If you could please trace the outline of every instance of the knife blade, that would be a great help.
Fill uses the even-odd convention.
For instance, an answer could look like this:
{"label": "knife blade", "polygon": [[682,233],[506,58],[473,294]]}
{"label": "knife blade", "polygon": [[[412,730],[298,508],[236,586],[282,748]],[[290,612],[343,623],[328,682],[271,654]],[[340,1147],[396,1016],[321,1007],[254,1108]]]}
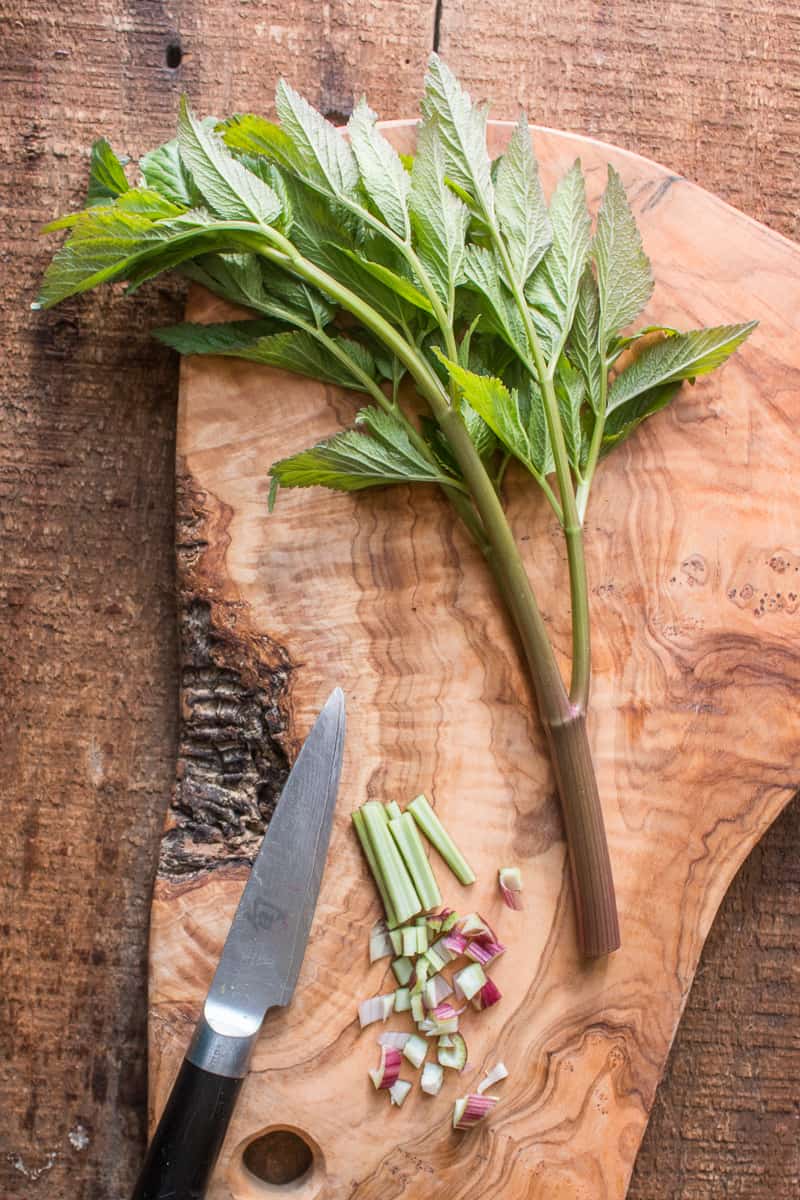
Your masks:
{"label": "knife blade", "polygon": [[238,905],[189,1048],[163,1112],[132,1195],[132,1200],[200,1200],[204,1195],[264,1018],[270,1008],[288,1005],[294,993],[316,905],[326,857],[341,767],[345,726],[344,696],[338,687],[330,695],[306,739],[287,780]]}

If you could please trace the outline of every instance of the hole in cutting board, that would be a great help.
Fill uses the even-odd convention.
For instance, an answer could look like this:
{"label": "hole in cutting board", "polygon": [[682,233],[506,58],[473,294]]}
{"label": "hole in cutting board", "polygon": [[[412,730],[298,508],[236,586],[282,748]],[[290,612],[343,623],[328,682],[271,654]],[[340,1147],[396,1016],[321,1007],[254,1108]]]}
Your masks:
{"label": "hole in cutting board", "polygon": [[311,1169],[314,1159],[313,1150],[300,1134],[293,1130],[284,1128],[277,1128],[268,1131],[251,1141],[244,1150],[243,1163],[247,1170],[258,1179],[276,1188],[300,1181]]}

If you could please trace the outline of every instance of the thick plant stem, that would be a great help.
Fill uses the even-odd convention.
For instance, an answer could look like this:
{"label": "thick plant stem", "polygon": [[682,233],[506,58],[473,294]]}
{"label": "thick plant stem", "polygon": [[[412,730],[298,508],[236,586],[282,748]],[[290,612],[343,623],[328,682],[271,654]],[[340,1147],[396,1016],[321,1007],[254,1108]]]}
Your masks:
{"label": "thick plant stem", "polygon": [[[614,951],[620,944],[611,870],[599,799],[587,736],[583,710],[570,702],[525,567],[499,497],[462,420],[426,363],[395,329],[350,290],[304,258],[286,239],[274,234],[270,238],[278,245],[275,250],[264,248],[261,252],[326,292],[376,334],[407,366],[452,448],[479,515],[486,540],[484,553],[519,633],[544,726],[547,731],[564,814],[573,877],[580,943],[584,954],[594,957]],[[570,840],[577,837],[575,854]]]}
{"label": "thick plant stem", "polygon": [[579,942],[585,955],[591,958],[605,955],[620,947],[620,938],[613,879],[597,785],[587,736],[585,715],[576,712],[567,722],[546,726],[561,801],[569,851]]}

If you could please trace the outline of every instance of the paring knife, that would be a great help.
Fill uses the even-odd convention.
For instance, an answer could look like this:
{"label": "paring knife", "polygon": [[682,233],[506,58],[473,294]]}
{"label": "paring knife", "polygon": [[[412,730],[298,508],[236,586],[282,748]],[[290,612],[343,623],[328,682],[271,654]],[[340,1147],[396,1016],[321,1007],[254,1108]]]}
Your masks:
{"label": "paring knife", "polygon": [[190,1046],[161,1117],[134,1190],[132,1200],[200,1200],[205,1195],[266,1011],[289,1003],[294,992],[318,896],[328,846],[342,759],[345,722],[344,696],[339,688],[332,692],[305,741],[285,785],[239,903]]}

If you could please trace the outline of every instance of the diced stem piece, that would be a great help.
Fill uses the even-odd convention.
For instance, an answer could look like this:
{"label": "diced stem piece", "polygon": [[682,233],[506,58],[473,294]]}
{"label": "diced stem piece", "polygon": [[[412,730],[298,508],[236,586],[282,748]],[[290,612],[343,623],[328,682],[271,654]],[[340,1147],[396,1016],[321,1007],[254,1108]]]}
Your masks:
{"label": "diced stem piece", "polygon": [[399,985],[404,987],[408,984],[414,972],[414,968],[410,958],[406,957],[400,957],[392,961],[392,968]]}
{"label": "diced stem piece", "polygon": [[427,838],[437,850],[460,882],[466,886],[475,882],[476,875],[445,829],[424,795],[420,795],[409,803],[408,809]]}

